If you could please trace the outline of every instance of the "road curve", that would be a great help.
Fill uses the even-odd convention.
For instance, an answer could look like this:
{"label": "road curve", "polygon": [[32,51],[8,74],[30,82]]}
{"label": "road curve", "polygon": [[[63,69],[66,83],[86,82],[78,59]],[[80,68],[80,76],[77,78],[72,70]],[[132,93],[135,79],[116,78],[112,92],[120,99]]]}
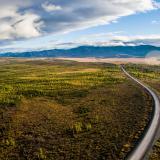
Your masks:
{"label": "road curve", "polygon": [[148,153],[151,149],[151,148],[154,144],[158,134],[160,125],[160,103],[159,98],[156,93],[144,84],[137,79],[133,77],[126,71],[122,65],[121,66],[122,71],[127,75],[125,76],[127,76],[138,84],[146,90],[152,97],[154,101],[154,111],[152,119],[148,128],[145,134],[138,144],[137,145],[129,155],[128,154],[127,160],[141,160],[145,159],[145,158],[148,154]]}

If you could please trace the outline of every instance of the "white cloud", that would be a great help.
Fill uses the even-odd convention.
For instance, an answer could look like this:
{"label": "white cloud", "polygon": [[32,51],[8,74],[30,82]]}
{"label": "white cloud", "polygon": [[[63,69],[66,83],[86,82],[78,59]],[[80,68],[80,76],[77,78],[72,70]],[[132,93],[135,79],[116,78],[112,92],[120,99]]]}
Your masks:
{"label": "white cloud", "polygon": [[12,40],[23,38],[27,38],[36,37],[41,35],[41,33],[40,29],[42,25],[42,21],[40,21],[40,16],[37,14],[28,10],[29,11],[19,11],[24,7],[28,7],[33,4],[29,0],[22,3],[22,1],[18,0],[14,0],[14,3],[8,0],[3,1],[1,0],[0,1],[1,5],[0,6],[0,40],[5,40],[14,39]]}
{"label": "white cloud", "polygon": [[[72,0],[67,3],[61,3],[61,5],[63,9],[60,14],[53,14],[51,18],[53,23],[49,23],[54,25],[52,25],[47,27],[47,31],[48,30],[52,32],[63,32],[65,33],[70,32],[76,30],[83,29],[95,26],[108,24],[112,22],[114,23],[115,22],[121,17],[130,15],[135,14],[139,12],[144,12],[155,9],[157,8],[157,4],[155,3],[151,0],[133,0],[135,1],[127,0],[93,0],[84,0],[78,1]],[[54,1],[57,2],[59,1]]]}
{"label": "white cloud", "polygon": [[62,7],[57,5],[57,6],[48,2],[46,2],[42,4],[42,7],[45,11],[50,12],[62,10]]}
{"label": "white cloud", "polygon": [[37,15],[32,13],[28,13],[22,14],[15,13],[16,16],[11,16],[13,17],[9,20],[1,19],[0,22],[0,39],[2,40],[10,39],[27,38],[36,37],[41,35],[40,28],[42,26],[42,22],[38,20],[41,18]]}
{"label": "white cloud", "polygon": [[39,16],[32,13],[26,13],[26,14],[19,16],[23,19],[21,20],[17,24],[13,25],[14,30],[13,28],[13,34],[17,37],[23,37],[27,38],[40,36],[41,35],[40,30],[40,29],[43,24],[43,22],[39,21],[40,17]]}
{"label": "white cloud", "polygon": [[16,0],[12,1],[8,0],[0,0],[0,40],[12,39],[16,40],[20,38],[26,38],[35,37],[49,33],[64,33],[73,31],[111,23],[111,22],[116,23],[118,19],[124,16],[128,16],[136,13],[149,11],[160,7],[159,4],[152,0],[80,0],[82,1],[76,0],[68,0],[70,1],[62,0],[54,0],[54,5],[51,0],[26,0],[28,1]]}
{"label": "white cloud", "polygon": [[16,9],[17,11],[17,7],[13,6],[8,6],[6,7],[0,7],[0,18],[10,17],[17,16]]}
{"label": "white cloud", "polygon": [[[104,33],[90,35],[83,37],[81,37],[76,40],[72,42],[72,46],[90,45],[101,46],[126,46],[126,45],[130,46],[143,45],[147,45],[160,46],[160,35],[138,35],[130,36],[121,34],[124,32],[118,31],[118,32]],[[62,47],[64,47],[63,45]]]}
{"label": "white cloud", "polygon": [[0,53],[9,52],[20,52],[36,50],[41,50],[59,48],[65,48],[65,49],[69,48],[73,48],[79,46],[85,45],[102,46],[127,46],[146,45],[160,46],[160,35],[138,35],[132,36],[124,35],[124,32],[122,31],[118,31],[116,32],[104,33],[88,35],[80,37],[75,40],[71,41],[67,41],[67,43],[61,36],[61,39],[56,39],[52,41],[43,41],[43,38],[42,38],[40,43],[36,43],[35,40],[31,40],[19,42],[20,41],[14,42],[13,42],[10,44],[5,44],[4,46],[0,46]]}

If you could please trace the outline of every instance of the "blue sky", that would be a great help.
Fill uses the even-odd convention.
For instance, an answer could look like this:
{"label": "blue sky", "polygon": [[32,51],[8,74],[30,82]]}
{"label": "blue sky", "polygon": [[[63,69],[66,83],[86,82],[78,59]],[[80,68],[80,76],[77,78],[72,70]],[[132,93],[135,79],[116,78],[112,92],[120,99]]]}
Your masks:
{"label": "blue sky", "polygon": [[17,51],[39,50],[55,48],[68,48],[83,45],[101,45],[105,46],[112,45],[134,45],[147,44],[160,46],[160,6],[159,1],[147,0],[80,0],[72,0],[68,1],[64,0],[39,0],[33,1],[29,0],[22,3],[22,0],[13,0],[12,2],[8,0],[0,0],[0,24],[1,22],[0,31],[0,52]]}

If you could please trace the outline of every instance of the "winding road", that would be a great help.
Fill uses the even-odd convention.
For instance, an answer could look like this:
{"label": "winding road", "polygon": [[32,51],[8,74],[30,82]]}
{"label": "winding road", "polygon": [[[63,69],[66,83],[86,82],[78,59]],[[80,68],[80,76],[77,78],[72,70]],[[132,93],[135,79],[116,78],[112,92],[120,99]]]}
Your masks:
{"label": "winding road", "polygon": [[143,137],[131,152],[127,158],[127,160],[142,160],[146,159],[147,156],[155,142],[159,133],[160,125],[160,101],[158,95],[151,89],[137,79],[133,77],[124,69],[123,65],[121,65],[121,68],[122,70],[125,74],[127,76],[138,84],[146,90],[152,97],[154,101],[154,111],[152,119],[150,125],[145,133]]}

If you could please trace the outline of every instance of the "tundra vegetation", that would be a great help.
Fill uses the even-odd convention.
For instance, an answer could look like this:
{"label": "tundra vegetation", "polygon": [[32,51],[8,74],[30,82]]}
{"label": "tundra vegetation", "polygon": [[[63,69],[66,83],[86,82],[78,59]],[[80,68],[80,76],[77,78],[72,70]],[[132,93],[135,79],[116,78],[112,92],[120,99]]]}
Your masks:
{"label": "tundra vegetation", "polygon": [[[130,64],[126,66],[127,70],[133,75],[150,86],[153,89],[160,95],[160,65],[142,65]],[[160,138],[155,144],[153,148],[153,150],[152,154],[151,154],[149,159],[152,160],[159,160],[160,158]]]}
{"label": "tundra vegetation", "polygon": [[124,159],[129,152],[135,145],[147,126],[151,117],[153,105],[152,99],[144,90],[125,77],[118,65],[98,63],[81,63],[70,61],[64,61],[49,59],[40,60],[24,59],[1,59],[0,68],[0,159],[4,160],[11,159],[31,160],[32,159],[61,160],[63,159],[68,160],[72,159],[76,160],[81,159],[85,160],[104,159],[111,160]]}

